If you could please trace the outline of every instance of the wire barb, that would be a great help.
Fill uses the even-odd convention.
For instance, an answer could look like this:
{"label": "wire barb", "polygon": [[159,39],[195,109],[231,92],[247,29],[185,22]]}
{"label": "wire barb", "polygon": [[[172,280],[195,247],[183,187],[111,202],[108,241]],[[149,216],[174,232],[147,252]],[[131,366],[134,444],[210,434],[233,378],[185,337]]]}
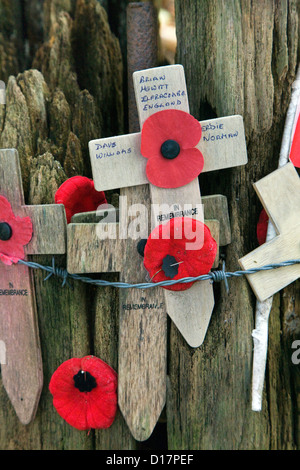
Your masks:
{"label": "wire barb", "polygon": [[227,274],[225,270],[225,262],[223,259],[222,266],[222,270],[217,270],[210,273],[211,277],[211,282],[220,282],[224,281],[227,294],[229,293],[229,287],[227,279]]}
{"label": "wire barb", "polygon": [[49,273],[44,280],[45,281],[49,280],[52,276],[56,276],[62,278],[63,280],[62,287],[65,287],[63,286],[68,285],[69,288],[70,286],[70,284],[68,282],[68,277],[70,277],[70,276],[67,270],[63,268],[57,267],[55,264],[55,259],[56,258],[52,257],[52,269]]}
{"label": "wire barb", "polygon": [[66,269],[55,266],[55,260],[53,256],[52,261],[52,266],[44,266],[37,263],[23,260],[19,260],[18,263],[23,264],[34,269],[41,269],[48,272],[48,274],[44,280],[45,281],[49,280],[52,276],[56,276],[62,278],[63,280],[62,286],[68,285],[70,287],[68,279],[76,280],[98,286],[109,286],[119,288],[136,288],[143,289],[161,286],[161,287],[168,286],[180,283],[187,283],[205,280],[211,280],[211,282],[220,282],[224,281],[227,293],[229,292],[229,289],[227,279],[231,277],[240,277],[246,275],[250,275],[262,271],[275,269],[296,264],[300,264],[300,260],[291,260],[252,269],[243,271],[229,272],[225,272],[225,263],[223,260],[222,270],[216,270],[205,275],[201,275],[196,277],[188,277],[175,280],[168,280],[155,283],[149,282],[136,284],[132,284],[121,282],[111,282],[99,279],[97,280],[86,277],[76,274],[70,274]]}

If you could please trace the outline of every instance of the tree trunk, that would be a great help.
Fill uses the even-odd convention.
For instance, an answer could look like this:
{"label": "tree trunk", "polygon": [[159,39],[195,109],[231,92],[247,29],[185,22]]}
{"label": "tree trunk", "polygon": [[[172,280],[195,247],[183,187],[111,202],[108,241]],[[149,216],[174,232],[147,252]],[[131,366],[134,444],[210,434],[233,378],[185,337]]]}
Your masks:
{"label": "tree trunk", "polygon": [[[299,57],[299,2],[292,0],[287,2],[266,0],[253,2],[246,0],[232,2],[191,0],[175,0],[178,47],[177,62],[184,66],[189,94],[191,113],[200,120],[240,113],[244,120],[249,162],[243,167],[200,176],[202,195],[220,193],[226,195],[228,199],[233,241],[225,251],[227,271],[239,270],[238,259],[257,246],[255,229],[261,207],[251,184],[277,168],[281,140],[291,89]],[[167,409],[169,445],[171,449],[295,449],[299,444],[299,375],[291,360],[291,343],[299,333],[299,281],[275,296],[270,321],[268,363],[262,413],[251,412],[252,332],[254,325],[255,299],[246,279],[231,279],[229,296],[222,285],[215,288],[216,305],[204,344],[197,350],[190,350],[172,324],[170,337],[169,382]]]}
{"label": "tree trunk", "polygon": [[[140,448],[177,450],[218,449],[299,449],[299,371],[291,360],[293,340],[299,339],[299,280],[275,296],[270,318],[268,360],[262,413],[251,412],[251,384],[255,299],[246,278],[231,279],[229,296],[222,285],[215,285],[216,304],[204,344],[198,349],[189,348],[169,319],[168,370],[168,388],[165,424],[163,415],[150,440],[140,445],[133,439],[119,411],[111,429],[87,433],[75,430],[63,421],[53,407],[48,385],[53,372],[65,360],[90,354],[97,355],[117,370],[118,358],[118,291],[113,288],[88,287],[77,280],[62,288],[61,281],[52,277],[45,283],[45,273],[36,270],[34,274],[44,372],[44,386],[35,421],[26,426],[20,424],[0,382],[0,449],[30,449],[135,450]],[[27,204],[53,204],[55,191],[68,177],[79,174],[91,177],[88,143],[91,139],[120,134],[129,127],[123,113],[127,106],[126,33],[126,7],[129,0],[0,0],[0,79],[7,83],[7,105],[0,105],[0,148],[15,147],[19,152]],[[228,198],[233,241],[224,251],[227,270],[239,269],[237,260],[257,246],[255,228],[261,206],[251,184],[276,168],[284,123],[299,54],[299,1],[257,0],[221,1],[175,0],[178,47],[177,60],[185,69],[191,113],[200,120],[233,114],[242,114],[245,125],[249,163],[244,167],[206,174],[200,177],[202,195],[223,194]],[[34,261],[51,265],[51,257],[34,256]],[[66,256],[56,257],[58,266],[66,267]],[[108,191],[108,202],[114,204],[117,194]],[[105,279],[116,280],[115,275],[106,275]]]}

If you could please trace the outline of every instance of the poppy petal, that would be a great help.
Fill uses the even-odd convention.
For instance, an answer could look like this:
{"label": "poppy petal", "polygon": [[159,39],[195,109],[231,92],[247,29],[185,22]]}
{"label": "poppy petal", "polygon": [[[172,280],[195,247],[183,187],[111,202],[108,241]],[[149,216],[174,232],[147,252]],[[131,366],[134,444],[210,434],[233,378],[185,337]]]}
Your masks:
{"label": "poppy petal", "polygon": [[86,430],[90,429],[87,422],[86,413],[86,404],[83,398],[77,397],[77,399],[64,397],[64,398],[53,398],[53,404],[57,411],[60,416],[70,425],[74,427],[79,430]]}
{"label": "poppy petal", "polygon": [[257,238],[259,245],[265,244],[267,235],[269,218],[267,212],[263,208],[260,214],[259,219],[257,225],[257,231],[256,229],[257,234]]}
{"label": "poppy petal", "polygon": [[10,239],[6,241],[0,241],[0,252],[5,255],[12,258],[23,259],[25,258],[24,250],[24,246],[29,243],[32,237],[32,223],[30,218],[27,217],[23,219],[19,218],[19,220],[10,221],[10,225],[12,229],[12,235]]}
{"label": "poppy petal", "polygon": [[5,264],[9,266],[11,266],[13,264],[18,262],[20,258],[19,258],[12,256],[8,256],[3,253],[0,252],[0,260]]}
{"label": "poppy petal", "polygon": [[112,368],[106,363],[100,359],[94,356],[87,356],[82,359],[81,364],[81,369],[86,371],[92,374],[95,378],[99,386],[102,390],[111,383],[115,384],[117,375],[113,368]]}
{"label": "poppy petal", "polygon": [[53,395],[57,393],[59,394],[63,391],[68,391],[74,384],[73,377],[81,368],[81,358],[73,358],[68,360],[63,363],[57,368],[50,381],[49,388],[50,391]]}
{"label": "poppy petal", "polygon": [[114,421],[117,409],[117,397],[115,392],[111,399],[103,397],[101,401],[95,400],[93,396],[87,404],[87,411],[86,409],[87,417],[87,421],[89,425],[89,428],[97,429],[101,428],[102,429],[110,427]]}
{"label": "poppy petal", "polygon": [[[144,252],[144,265],[148,272],[153,282],[158,282],[170,279],[165,274],[162,268],[164,258],[168,255],[173,256],[178,263],[178,274],[172,279],[176,280],[186,277],[195,277],[209,272],[214,262],[217,251],[217,244],[211,235],[209,228],[204,224],[196,219],[186,218],[175,218],[170,220],[167,224],[157,226],[149,236]],[[193,283],[180,283],[164,287],[167,289],[177,291],[188,289]]]}
{"label": "poppy petal", "polygon": [[0,222],[4,222],[2,221],[9,222],[10,218],[14,218],[14,214],[12,210],[11,204],[9,202],[4,196],[0,196]]}
{"label": "poppy petal", "polygon": [[12,239],[16,244],[20,244],[24,246],[28,244],[32,238],[33,230],[33,226],[30,217],[25,217],[23,218],[19,217],[15,217],[15,219],[10,221],[9,223],[11,227],[12,231]]}
{"label": "poppy petal", "polygon": [[25,257],[24,246],[28,244],[32,238],[33,228],[31,219],[28,217],[15,217],[9,202],[4,196],[0,196],[0,222],[5,222],[11,227],[11,237],[7,240],[0,240],[0,258],[3,263],[7,265],[10,265],[17,262]]}
{"label": "poppy petal", "polygon": [[202,171],[204,164],[204,159],[202,153],[197,148],[189,148],[191,149],[181,150],[179,156],[172,160],[169,160],[161,156],[149,158],[147,163],[146,170],[147,177],[153,185],[164,188],[175,188],[183,186],[194,180]]}
{"label": "poppy petal", "polygon": [[153,156],[159,156],[160,154],[161,145],[167,140],[175,140],[179,144],[181,149],[185,149],[195,147],[201,139],[201,134],[202,132],[200,123],[192,116],[188,113],[178,110],[166,110],[155,113],[148,117],[144,124],[143,124],[141,136],[141,152],[144,157],[149,158]]}
{"label": "poppy petal", "polygon": [[[0,241],[0,252],[3,257],[6,257],[14,263],[17,263],[21,258],[21,260],[25,258],[25,255],[23,245],[14,243],[13,239],[7,241],[6,242]],[[11,263],[4,263],[7,264],[13,264]]]}
{"label": "poppy petal", "polygon": [[[110,366],[100,359],[93,356],[87,356],[83,358],[74,358],[66,361],[58,367],[52,376],[49,386],[49,389],[53,396],[53,404],[60,416],[70,425],[80,430],[108,428],[113,423],[117,409],[117,374]],[[75,385],[74,377],[81,371],[91,375],[96,382],[96,386],[91,391],[81,391]]]}

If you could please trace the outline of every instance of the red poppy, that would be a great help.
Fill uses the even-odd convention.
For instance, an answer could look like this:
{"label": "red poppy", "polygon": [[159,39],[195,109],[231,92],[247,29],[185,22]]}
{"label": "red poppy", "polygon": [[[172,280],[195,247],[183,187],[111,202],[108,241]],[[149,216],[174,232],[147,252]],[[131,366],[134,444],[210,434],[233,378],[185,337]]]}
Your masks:
{"label": "red poppy", "polygon": [[257,234],[257,238],[259,245],[261,245],[265,243],[267,234],[269,218],[267,213],[264,208],[259,215],[259,219],[257,225],[257,231],[256,229]]}
{"label": "red poppy", "polygon": [[30,217],[18,217],[14,215],[10,204],[4,196],[0,196],[0,258],[5,265],[12,265],[25,257],[24,250],[24,246],[28,244],[32,238],[33,228]]}
{"label": "red poppy", "polygon": [[93,180],[82,176],[74,176],[65,181],[56,192],[55,197],[55,203],[64,205],[67,219],[67,223],[70,223],[73,215],[77,213],[95,211],[101,205],[107,203],[104,191],[95,191]]}
{"label": "red poppy", "polygon": [[[217,251],[217,244],[211,235],[209,228],[201,222],[195,219],[185,218],[173,218],[167,224],[157,226],[150,235],[145,246],[144,253],[144,265],[148,272],[152,282],[159,282],[172,279],[175,280],[187,277],[194,277],[208,273],[213,265]],[[188,283],[180,283],[169,286],[165,286],[166,289],[177,291],[185,290],[191,287],[193,282]]]}
{"label": "red poppy", "polygon": [[196,178],[202,171],[204,164],[204,159],[202,153],[195,147],[201,139],[202,130],[199,122],[192,116],[184,111],[176,110],[165,110],[153,114],[146,120],[142,128],[141,139],[141,152],[144,157],[148,159],[146,170],[147,177],[152,184],[164,188],[175,188],[186,185]]}
{"label": "red poppy", "polygon": [[79,430],[100,429],[110,427],[114,421],[117,409],[117,374],[110,366],[97,357],[91,356],[87,356],[82,358],[74,358],[66,361],[58,367],[52,376],[49,386],[49,390],[53,396],[53,404],[60,416],[69,424]]}

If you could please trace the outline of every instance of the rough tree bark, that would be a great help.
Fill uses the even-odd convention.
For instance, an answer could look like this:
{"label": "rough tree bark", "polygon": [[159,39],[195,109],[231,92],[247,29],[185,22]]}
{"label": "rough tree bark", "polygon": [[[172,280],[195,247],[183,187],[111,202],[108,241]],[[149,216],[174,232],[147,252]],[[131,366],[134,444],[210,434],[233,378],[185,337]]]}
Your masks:
{"label": "rough tree bark", "polygon": [[[237,259],[257,246],[255,230],[261,206],[251,184],[277,168],[281,139],[291,88],[299,58],[299,1],[243,0],[233,2],[190,0],[175,0],[178,47],[177,60],[185,69],[192,115],[201,119],[240,113],[244,117],[249,163],[244,167],[199,177],[203,195],[221,193],[228,197],[232,231],[232,243],[225,251],[227,270],[239,269]],[[169,389],[167,407],[169,447],[173,449],[295,449],[299,444],[299,372],[291,361],[291,343],[300,333],[299,281],[275,296],[271,314],[267,373],[263,409],[261,413],[251,412],[252,330],[254,326],[255,299],[245,279],[230,280],[230,292],[227,296],[223,286],[216,286],[216,305],[205,342],[198,350],[190,350],[172,324],[170,339],[169,374]]]}

